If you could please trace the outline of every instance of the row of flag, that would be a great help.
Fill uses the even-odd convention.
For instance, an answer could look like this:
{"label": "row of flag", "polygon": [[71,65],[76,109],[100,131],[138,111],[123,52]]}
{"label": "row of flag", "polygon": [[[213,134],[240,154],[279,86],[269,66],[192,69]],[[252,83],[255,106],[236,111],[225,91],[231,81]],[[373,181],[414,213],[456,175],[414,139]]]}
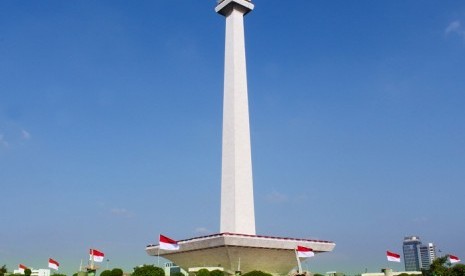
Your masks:
{"label": "row of flag", "polygon": [[[90,249],[89,253],[90,255],[89,260],[96,262],[103,262],[104,258],[104,253],[98,250],[94,249]],[[48,267],[55,270],[58,270],[60,265],[59,262],[51,258],[49,258],[48,263]],[[18,269],[21,273],[24,273],[24,270],[28,268],[28,267],[22,264],[19,264]]]}
{"label": "row of flag", "polygon": [[[174,240],[166,236],[160,234],[159,239],[159,249],[166,250],[179,250],[179,244]],[[296,251],[297,257],[302,258],[306,258],[313,257],[314,253],[312,249],[310,248],[305,247],[301,246],[297,246]],[[387,260],[393,262],[400,262],[400,255],[396,253],[389,251],[387,251]],[[449,253],[448,258],[450,263],[457,263],[461,261],[458,257],[450,254]]]}
{"label": "row of flag", "polygon": [[[159,239],[159,249],[166,250],[179,250],[180,248],[178,242],[166,236],[160,234]],[[306,258],[313,257],[314,255],[313,249],[301,246],[297,246],[295,250],[296,250],[296,253],[299,258]]]}
{"label": "row of flag", "polygon": [[[55,270],[58,270],[59,266],[59,263],[55,260],[51,258],[49,258],[48,263],[48,267]],[[24,273],[25,270],[29,268],[28,267],[22,264],[19,264],[18,269],[21,273]]]}
{"label": "row of flag", "polygon": [[[389,251],[387,251],[387,260],[393,262],[400,262],[400,255],[396,253]],[[461,260],[456,256],[449,254],[448,253],[448,257],[449,261],[451,264],[460,262]]]}

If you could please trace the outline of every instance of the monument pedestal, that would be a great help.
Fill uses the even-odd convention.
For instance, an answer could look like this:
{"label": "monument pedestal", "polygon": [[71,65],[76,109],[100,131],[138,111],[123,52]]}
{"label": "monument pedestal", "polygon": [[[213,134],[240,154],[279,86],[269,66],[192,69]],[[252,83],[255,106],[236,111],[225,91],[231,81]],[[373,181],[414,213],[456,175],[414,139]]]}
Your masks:
{"label": "monument pedestal", "polygon": [[259,270],[272,273],[278,275],[284,275],[297,266],[295,251],[297,245],[308,247],[313,249],[316,254],[333,250],[335,243],[328,241],[286,238],[237,234],[229,233],[217,234],[178,241],[180,249],[176,251],[169,251],[159,250],[159,245],[147,245],[146,250],[147,254],[153,256],[161,256],[171,261],[187,271],[191,267],[209,267],[214,266],[223,267],[226,273],[233,275],[239,270],[244,273],[254,270]]}

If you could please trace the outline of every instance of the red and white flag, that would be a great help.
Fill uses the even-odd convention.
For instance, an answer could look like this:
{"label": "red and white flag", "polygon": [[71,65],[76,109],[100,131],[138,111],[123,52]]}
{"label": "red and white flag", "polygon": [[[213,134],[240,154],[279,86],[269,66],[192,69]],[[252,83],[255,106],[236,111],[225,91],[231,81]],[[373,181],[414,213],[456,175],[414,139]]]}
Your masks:
{"label": "red and white flag", "polygon": [[179,246],[177,242],[174,240],[160,234],[159,241],[159,248],[165,250],[179,250]]}
{"label": "red and white flag", "polygon": [[387,260],[393,262],[400,262],[400,256],[399,254],[388,251],[387,252]]}
{"label": "red and white flag", "polygon": [[315,255],[313,251],[313,249],[301,246],[297,246],[296,252],[297,250],[297,256],[300,258],[306,258],[313,257]]}
{"label": "red and white flag", "polygon": [[24,265],[23,264],[19,264],[18,268],[22,274],[23,272],[24,274],[25,269],[26,269],[28,268]]}
{"label": "red and white flag", "polygon": [[457,263],[461,261],[457,256],[451,255],[450,254],[448,255],[449,261],[452,265],[452,263]]}
{"label": "red and white flag", "polygon": [[58,270],[59,264],[57,261],[51,258],[49,258],[48,265],[49,268],[56,270]]}
{"label": "red and white flag", "polygon": [[90,249],[90,260],[93,260],[95,262],[103,262],[104,258],[104,253],[99,251],[95,249]]}

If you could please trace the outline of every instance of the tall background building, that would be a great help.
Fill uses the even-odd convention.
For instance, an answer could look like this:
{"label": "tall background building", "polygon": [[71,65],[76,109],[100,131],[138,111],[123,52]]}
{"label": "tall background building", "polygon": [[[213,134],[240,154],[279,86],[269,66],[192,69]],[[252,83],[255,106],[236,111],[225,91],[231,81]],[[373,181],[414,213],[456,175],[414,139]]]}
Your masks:
{"label": "tall background building", "polygon": [[420,249],[421,241],[419,237],[415,236],[409,236],[404,238],[403,246],[403,250],[405,269],[407,271],[420,271],[421,264],[420,259]]}
{"label": "tall background building", "polygon": [[429,269],[430,266],[436,257],[436,249],[433,243],[422,244],[420,237],[416,236],[409,236],[404,238],[403,247],[404,262],[406,271],[420,271],[425,269]]}
{"label": "tall background building", "polygon": [[421,266],[422,269],[428,269],[431,267],[430,266],[436,257],[436,248],[434,244],[433,243],[429,243],[420,246],[420,250]]}

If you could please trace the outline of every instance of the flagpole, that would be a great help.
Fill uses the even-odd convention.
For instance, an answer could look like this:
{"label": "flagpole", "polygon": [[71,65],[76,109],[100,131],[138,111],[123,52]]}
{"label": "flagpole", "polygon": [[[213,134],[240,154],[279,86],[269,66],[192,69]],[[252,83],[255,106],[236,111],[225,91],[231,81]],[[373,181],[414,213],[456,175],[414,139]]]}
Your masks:
{"label": "flagpole", "polygon": [[94,270],[94,250],[91,250],[91,269]]}
{"label": "flagpole", "polygon": [[387,264],[386,269],[389,269],[389,259],[387,257],[387,261],[386,259]]}
{"label": "flagpole", "polygon": [[299,260],[297,249],[295,249],[296,258],[298,263],[298,272],[299,274],[302,273],[302,269],[300,259]]}

